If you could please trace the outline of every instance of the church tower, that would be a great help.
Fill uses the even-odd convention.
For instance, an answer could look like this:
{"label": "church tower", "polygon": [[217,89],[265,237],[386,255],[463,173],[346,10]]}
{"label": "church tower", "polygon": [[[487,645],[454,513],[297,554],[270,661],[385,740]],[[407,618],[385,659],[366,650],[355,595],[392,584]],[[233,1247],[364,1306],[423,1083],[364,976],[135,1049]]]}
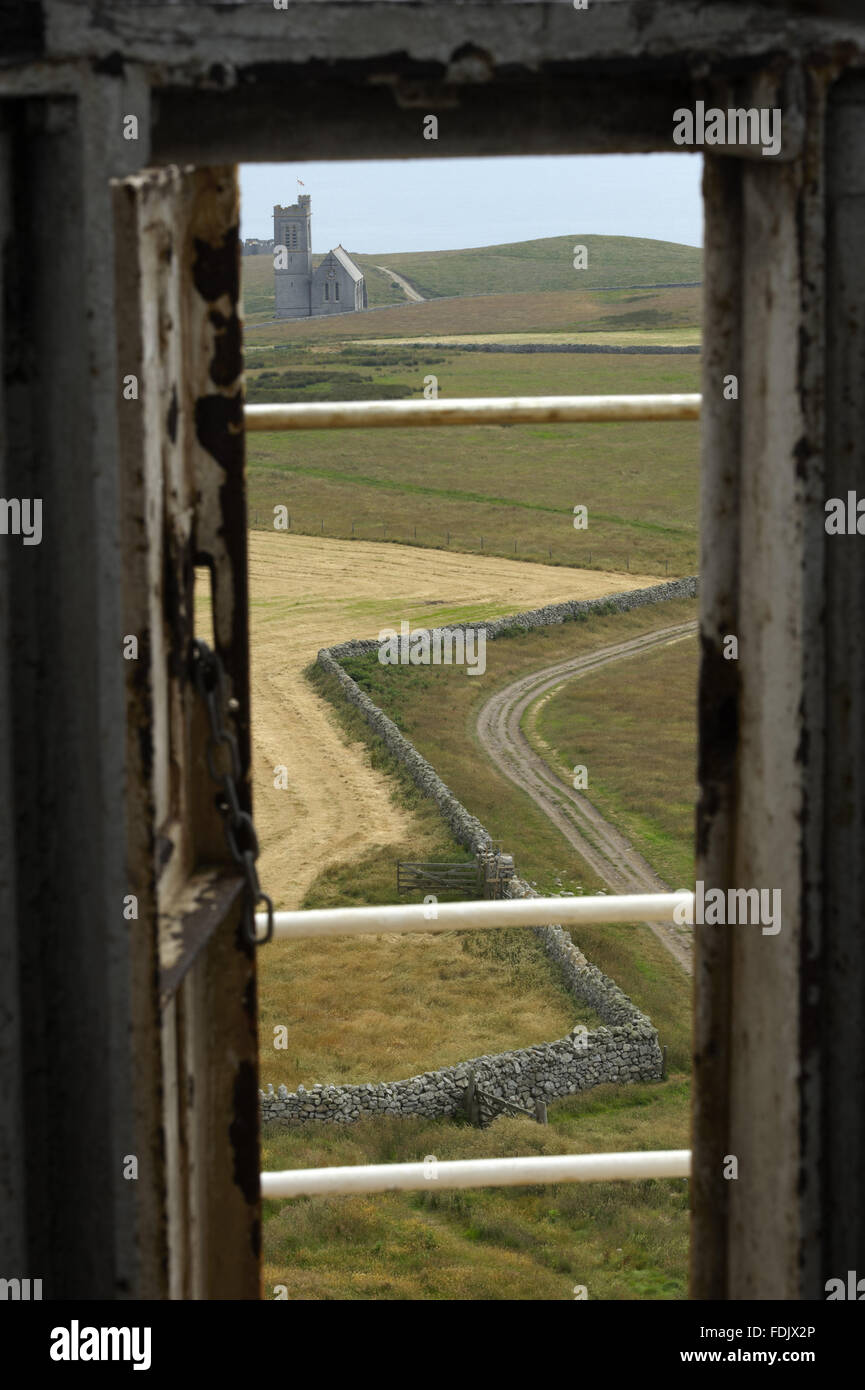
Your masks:
{"label": "church tower", "polygon": [[[309,317],[311,312],[312,258],[311,241],[311,212],[309,195],[300,195],[296,204],[286,207],[274,205],[275,314],[276,318],[292,318]],[[277,248],[285,248],[284,253],[278,255]]]}

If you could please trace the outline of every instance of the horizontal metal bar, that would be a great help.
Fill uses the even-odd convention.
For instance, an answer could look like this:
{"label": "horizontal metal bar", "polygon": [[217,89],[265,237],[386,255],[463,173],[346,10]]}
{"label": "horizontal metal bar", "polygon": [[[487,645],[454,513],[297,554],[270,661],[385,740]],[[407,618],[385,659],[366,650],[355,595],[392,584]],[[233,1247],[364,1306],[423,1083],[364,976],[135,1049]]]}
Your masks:
{"label": "horizontal metal bar", "polygon": [[[535,897],[451,903],[396,905],[275,912],[274,917],[274,937],[294,938],[401,932],[439,932],[461,929],[588,923],[633,923],[670,921],[677,907],[682,921],[693,920],[694,896],[691,892],[615,895],[575,898]],[[260,933],[266,926],[266,915],[258,914],[255,920]]]}
{"label": "horizontal metal bar", "polygon": [[416,1163],[365,1165],[267,1172],[261,1173],[261,1193],[264,1198],[278,1198],[403,1190],[437,1190],[456,1188],[515,1186],[546,1183],[690,1177],[691,1153],[687,1150],[599,1154],[542,1156],[473,1160],[439,1161],[431,1157]]}
{"label": "horizontal metal bar", "polygon": [[254,404],[245,406],[244,417],[247,431],[266,431],[335,428],[428,427],[450,425],[622,421],[697,420],[700,414],[701,396],[697,394],[648,395],[453,398],[432,400],[374,401],[297,404]]}

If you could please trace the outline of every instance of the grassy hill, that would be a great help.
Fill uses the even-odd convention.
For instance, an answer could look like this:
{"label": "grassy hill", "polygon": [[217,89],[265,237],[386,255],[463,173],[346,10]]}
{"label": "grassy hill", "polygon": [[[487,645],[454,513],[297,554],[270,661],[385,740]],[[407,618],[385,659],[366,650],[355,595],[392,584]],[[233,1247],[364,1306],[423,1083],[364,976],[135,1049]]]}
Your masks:
{"label": "grassy hill", "polygon": [[[518,283],[526,291],[543,292],[572,290],[577,281],[581,288],[682,283],[701,280],[702,252],[699,248],[642,238],[576,234],[477,248],[433,252],[362,255],[355,258],[362,269],[382,263],[408,280],[425,298],[511,292]],[[587,250],[587,268],[578,271],[573,268],[574,246],[583,244]]]}
{"label": "grassy hill", "polygon": [[[404,293],[378,266],[384,265],[402,276],[426,298],[512,295],[518,284],[521,294],[536,296],[544,293],[554,297],[604,286],[666,285],[700,281],[702,272],[702,251],[698,248],[644,238],[574,235],[488,247],[417,253],[351,254],[365,273],[370,307],[405,303]],[[271,317],[273,310],[273,269],[270,255],[243,257],[242,266],[244,305],[248,324]],[[586,270],[573,269],[574,245],[585,245],[588,253]],[[320,255],[312,257],[315,266],[321,259]]]}

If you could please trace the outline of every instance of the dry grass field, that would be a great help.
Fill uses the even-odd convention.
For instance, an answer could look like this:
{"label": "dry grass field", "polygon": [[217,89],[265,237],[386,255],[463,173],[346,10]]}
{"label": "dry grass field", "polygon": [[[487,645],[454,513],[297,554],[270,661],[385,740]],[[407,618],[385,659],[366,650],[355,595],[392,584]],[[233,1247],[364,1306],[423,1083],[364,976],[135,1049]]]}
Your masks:
{"label": "dry grass field", "polygon": [[276,321],[246,317],[245,339],[253,347],[268,343],[337,341],[375,337],[424,337],[435,341],[440,335],[457,334],[564,332],[689,330],[688,341],[697,341],[701,290],[697,287],[605,292],[566,288],[560,291],[482,294],[416,303],[405,302],[392,307],[356,314],[306,320]]}
{"label": "dry grass field", "polygon": [[432,337],[373,337],[354,340],[359,346],[454,346],[480,344],[503,346],[525,346],[542,345],[553,346],[590,345],[602,347],[648,347],[685,346],[700,347],[700,334],[698,329],[690,327],[632,330],[619,328],[599,329],[575,329],[559,332],[498,332],[463,334],[443,334]]}
{"label": "dry grass field", "polygon": [[[355,751],[347,748],[327,706],[301,675],[321,647],[356,637],[375,637],[381,629],[409,619],[413,626],[501,615],[571,598],[593,597],[655,582],[652,576],[571,571],[510,561],[377,543],[357,543],[261,531],[250,535],[251,637],[255,807],[262,848],[262,875],[278,907],[296,907],[321,869],[405,837],[406,818],[393,809],[386,780],[369,775]],[[274,788],[274,767],[288,768],[288,790]]]}
{"label": "dry grass field", "polygon": [[[321,645],[352,636],[369,636],[406,616],[415,624],[507,612],[565,598],[651,582],[653,577],[578,573],[494,559],[295,536],[252,534],[251,555],[255,809],[263,834],[262,880],[281,906],[392,899],[394,860],[401,854],[452,857],[456,852],[429,803],[407,792],[351,715],[331,709],[301,673]],[[432,1194],[399,1194],[265,1203],[265,1298],[275,1284],[286,1284],[291,1299],[570,1299],[573,1282],[587,1283],[592,1298],[675,1298],[684,1296],[687,1240],[687,1184],[657,1182]],[[475,1055],[561,1036],[578,1014],[529,932],[275,943],[259,959],[262,1083],[393,1079]],[[268,1133],[263,1148],[264,1168],[509,1154],[670,1147],[687,1144],[687,984],[647,929],[605,927],[586,932],[580,944],[653,1016],[670,1048],[670,1079],[637,1087],[603,1087],[552,1106],[547,1131],[520,1119],[503,1119],[481,1134],[449,1122],[366,1120],[344,1132],[330,1127]],[[393,669],[391,711],[464,800],[506,841],[520,844],[521,868],[544,889],[586,882],[518,792],[472,754],[471,712],[478,696],[527,666],[689,613],[692,605],[664,605],[664,613],[643,609],[490,644],[487,678],[469,680],[461,670]],[[289,792],[272,786],[276,763],[289,766]],[[288,1024],[290,1047],[273,1049],[273,1027]]]}
{"label": "dry grass field", "polygon": [[[592,597],[651,582],[653,577],[588,573],[382,544],[363,544],[270,532],[250,535],[253,768],[255,818],[262,848],[260,876],[278,909],[300,907],[315,882],[319,901],[328,901],[328,875],[338,879],[341,901],[378,902],[393,899],[396,859],[459,856],[432,807],[422,799],[395,801],[393,781],[372,764],[363,745],[347,736],[329,705],[303,674],[321,647],[353,637],[371,637],[406,618],[414,626],[508,613],[574,597]],[[577,1020],[573,1005],[533,937],[517,933],[482,944],[461,934],[354,938],[350,941],[276,942],[261,960],[259,1005],[263,1081],[277,1084],[393,1079],[471,1056],[562,1036]],[[279,1050],[272,1048],[275,1026],[284,1024],[301,1043]],[[287,787],[277,786],[280,767],[287,770]]]}

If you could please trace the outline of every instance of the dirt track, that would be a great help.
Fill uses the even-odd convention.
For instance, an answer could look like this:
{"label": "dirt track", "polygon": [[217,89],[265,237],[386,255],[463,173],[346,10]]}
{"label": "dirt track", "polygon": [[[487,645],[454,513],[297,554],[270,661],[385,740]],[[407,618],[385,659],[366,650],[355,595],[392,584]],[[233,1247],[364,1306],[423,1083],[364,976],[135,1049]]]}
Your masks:
{"label": "dirt track", "polygon": [[[480,708],[477,724],[479,739],[486,752],[506,776],[528,794],[598,876],[616,893],[662,892],[668,888],[624,836],[605,820],[588,799],[561,779],[529,744],[520,724],[528,708],[550,689],[610,664],[689,636],[696,631],[697,623],[690,622],[652,632],[531,673],[497,692]],[[648,924],[672,955],[689,973],[693,970],[691,929],[671,923]]]}
{"label": "dirt track", "polygon": [[[256,532],[250,534],[250,562],[254,811],[261,844],[260,877],[278,908],[295,909],[323,867],[360,856],[376,845],[398,844],[408,829],[408,816],[392,802],[387,778],[370,767],[363,749],[347,744],[328,705],[318,698],[301,673],[321,647],[353,637],[375,637],[381,629],[407,619],[415,626],[468,616],[496,616],[567,599],[593,597],[659,582],[651,576],[580,571],[396,545]],[[288,790],[274,788],[274,768],[287,767]]]}
{"label": "dirt track", "polygon": [[405,294],[408,301],[413,302],[425,302],[425,298],[420,294],[401,276],[387,267],[379,264],[376,268],[390,275],[392,280],[398,284]]}

